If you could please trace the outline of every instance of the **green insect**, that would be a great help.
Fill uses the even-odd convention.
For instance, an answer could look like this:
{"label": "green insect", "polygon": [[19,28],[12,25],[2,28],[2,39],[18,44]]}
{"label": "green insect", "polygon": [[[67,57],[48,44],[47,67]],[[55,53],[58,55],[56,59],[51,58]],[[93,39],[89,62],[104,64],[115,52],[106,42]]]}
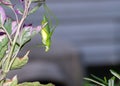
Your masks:
{"label": "green insect", "polygon": [[54,29],[51,29],[49,23],[48,19],[45,15],[43,16],[42,25],[43,27],[41,31],[40,32],[42,38],[42,42],[45,47],[45,50],[46,52],[49,51],[51,44],[51,38],[54,31]]}

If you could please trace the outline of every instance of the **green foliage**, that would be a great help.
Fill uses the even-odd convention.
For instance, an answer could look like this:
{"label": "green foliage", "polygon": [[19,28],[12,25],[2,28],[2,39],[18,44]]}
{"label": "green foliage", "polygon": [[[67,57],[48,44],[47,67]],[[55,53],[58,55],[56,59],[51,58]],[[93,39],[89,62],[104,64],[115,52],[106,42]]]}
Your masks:
{"label": "green foliage", "polygon": [[12,22],[10,18],[7,18],[5,23],[4,26],[6,30],[10,35],[12,31],[11,27],[12,29]]}
{"label": "green foliage", "polygon": [[8,38],[6,36],[5,39],[4,37],[0,43],[0,61],[4,56],[8,47],[7,45],[8,41]]}
{"label": "green foliage", "polygon": [[0,51],[0,61],[4,56],[5,54],[8,47],[9,46],[3,46],[1,50]]}
{"label": "green foliage", "polygon": [[11,79],[6,80],[4,84],[2,85],[5,86],[17,86],[18,83],[17,76],[15,76]]}
{"label": "green foliage", "polygon": [[31,28],[32,27],[24,27],[22,31],[20,33],[18,41],[18,44],[21,46],[25,45],[25,44],[31,40],[31,30],[30,32]]}
{"label": "green foliage", "polygon": [[112,70],[110,70],[111,73],[120,80],[120,74],[119,74],[116,72]]}
{"label": "green foliage", "polygon": [[5,86],[54,86],[54,85],[50,83],[48,84],[42,84],[38,82],[26,82],[18,84],[18,81],[17,76],[15,76],[11,79],[6,80],[4,84],[2,85]]}
{"label": "green foliage", "polygon": [[10,86],[15,86],[19,83],[18,82],[17,76],[14,76],[12,80],[11,81],[11,82]]}
{"label": "green foliage", "polygon": [[33,6],[35,7],[31,9],[29,13],[29,14],[33,14],[34,13],[39,9],[42,4],[40,1],[36,6]]}
{"label": "green foliage", "polygon": [[8,42],[8,38],[6,37],[4,37],[0,43],[0,50],[5,46],[6,46]]}
{"label": "green foliage", "polygon": [[[88,83],[83,86],[94,86],[98,85],[96,86],[120,86],[120,83],[119,85],[117,81],[116,83],[116,78],[119,79],[120,79],[120,74],[119,74],[116,72],[112,70],[110,70],[110,71],[113,76],[112,78],[111,76],[111,78],[107,80],[105,76],[104,79],[102,79],[98,77],[94,76],[96,75],[91,75],[93,79],[89,78],[84,78],[86,81],[93,82],[91,83]],[[96,84],[96,85],[94,85],[93,84],[93,83]],[[120,81],[119,80],[119,82],[120,82]]]}
{"label": "green foliage", "polygon": [[19,86],[54,86],[54,85],[50,83],[51,84],[45,84],[47,85],[41,84],[38,82],[25,82],[21,84],[16,85]]}
{"label": "green foliage", "polygon": [[19,57],[15,58],[15,59],[11,67],[11,70],[22,68],[26,63],[27,65],[28,60],[28,56],[29,52],[27,52],[25,56],[21,58],[17,58]]}
{"label": "green foliage", "polygon": [[[32,37],[40,33],[42,37],[42,42],[46,49],[44,50],[47,51],[50,49],[51,43],[51,37],[55,29],[55,27],[53,28],[50,23],[51,23],[50,20],[46,14],[50,14],[49,13],[48,11],[43,18],[42,25],[35,26],[35,28],[30,24],[26,25],[26,20],[27,16],[36,12],[43,3],[46,0],[18,0],[21,4],[20,8],[16,6],[10,1],[12,0],[1,0],[0,5],[0,41],[0,86],[55,86],[52,84],[48,84],[44,85],[39,83],[40,82],[26,82],[19,84],[18,85],[18,81],[17,76],[15,76],[11,79],[8,79],[7,77],[7,73],[8,75],[9,71],[14,70],[21,68],[28,63],[29,58],[28,57],[29,51],[22,57],[20,58],[17,56],[22,47],[32,39]],[[4,10],[3,5],[9,8],[13,13],[15,18],[7,17],[7,16]],[[48,10],[48,8],[45,4],[44,8],[45,6]]]}

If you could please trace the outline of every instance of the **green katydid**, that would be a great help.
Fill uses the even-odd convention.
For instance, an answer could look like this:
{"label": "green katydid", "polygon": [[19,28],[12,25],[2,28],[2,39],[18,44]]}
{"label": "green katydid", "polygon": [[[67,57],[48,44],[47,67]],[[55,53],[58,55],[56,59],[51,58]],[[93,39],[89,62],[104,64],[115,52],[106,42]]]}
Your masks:
{"label": "green katydid", "polygon": [[[46,11],[45,15],[43,16],[42,25],[42,31],[41,29],[40,33],[42,37],[42,42],[46,49],[45,50],[46,52],[49,51],[49,50],[51,46],[51,38],[56,27],[58,23],[56,16],[55,16],[47,6],[44,2],[43,6]],[[56,23],[54,26],[52,23],[50,16],[51,15],[51,16],[55,19]],[[50,14],[49,16],[48,14],[49,14]]]}
{"label": "green katydid", "polygon": [[[42,43],[43,43],[43,45],[45,46],[46,49],[45,50],[47,52],[50,49],[50,46],[51,46],[51,37],[52,37],[52,35],[55,29],[51,29],[49,25],[49,21],[48,21],[48,18],[44,15],[43,20],[42,20],[42,26],[44,26],[40,32],[42,38]],[[45,24],[46,24],[46,25]],[[45,26],[44,25],[45,25]]]}

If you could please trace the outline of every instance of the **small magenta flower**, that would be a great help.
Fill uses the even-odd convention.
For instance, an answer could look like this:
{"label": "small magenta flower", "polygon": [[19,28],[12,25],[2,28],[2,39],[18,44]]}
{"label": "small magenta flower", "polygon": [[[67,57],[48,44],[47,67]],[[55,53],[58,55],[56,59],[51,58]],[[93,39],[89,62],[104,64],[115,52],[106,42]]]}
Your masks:
{"label": "small magenta flower", "polygon": [[3,25],[6,19],[6,15],[4,10],[0,5],[0,20]]}
{"label": "small magenta flower", "polygon": [[6,37],[6,33],[1,29],[0,30],[0,42]]}

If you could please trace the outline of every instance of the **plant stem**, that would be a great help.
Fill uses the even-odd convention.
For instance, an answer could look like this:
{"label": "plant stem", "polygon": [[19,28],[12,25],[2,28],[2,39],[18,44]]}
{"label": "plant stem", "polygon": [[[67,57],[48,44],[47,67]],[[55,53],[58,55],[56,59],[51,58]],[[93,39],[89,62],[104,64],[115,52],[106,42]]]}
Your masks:
{"label": "plant stem", "polygon": [[12,45],[12,40],[9,34],[4,26],[3,25],[1,26],[7,35],[10,42]]}
{"label": "plant stem", "polygon": [[11,63],[10,61],[9,65],[8,69],[10,69],[18,53],[21,47],[20,46],[16,53],[11,60]]}
{"label": "plant stem", "polygon": [[[14,14],[16,19],[17,23],[19,22],[18,15],[16,13],[13,5],[10,6],[10,7]],[[9,0],[9,3],[11,4],[13,3]]]}
{"label": "plant stem", "polygon": [[7,61],[7,65],[5,70],[7,70],[7,73],[10,69],[9,64],[10,63],[10,59],[13,53],[17,39],[20,31],[20,29],[22,25],[28,14],[29,7],[31,3],[30,2],[29,0],[25,0],[25,8],[22,19],[21,20],[18,25],[17,31],[14,38],[13,43],[13,45],[9,54]]}
{"label": "plant stem", "polygon": [[[3,78],[5,78],[7,73],[9,72],[11,65],[10,66],[8,65],[13,63],[10,63],[10,61],[13,56],[13,54],[16,43],[17,40],[19,35],[20,29],[23,24],[23,23],[27,16],[29,11],[29,9],[31,2],[30,0],[25,0],[25,7],[23,15],[19,23],[18,24],[17,30],[12,44],[11,48],[5,63],[4,62],[5,66],[3,70]],[[13,60],[12,62],[14,62]],[[17,51],[17,53],[18,53],[18,52]]]}
{"label": "plant stem", "polygon": [[17,15],[13,7],[11,7],[12,10],[16,18],[17,23],[18,25],[19,20]]}
{"label": "plant stem", "polygon": [[3,86],[4,80],[3,80],[1,81],[0,82],[0,86]]}

